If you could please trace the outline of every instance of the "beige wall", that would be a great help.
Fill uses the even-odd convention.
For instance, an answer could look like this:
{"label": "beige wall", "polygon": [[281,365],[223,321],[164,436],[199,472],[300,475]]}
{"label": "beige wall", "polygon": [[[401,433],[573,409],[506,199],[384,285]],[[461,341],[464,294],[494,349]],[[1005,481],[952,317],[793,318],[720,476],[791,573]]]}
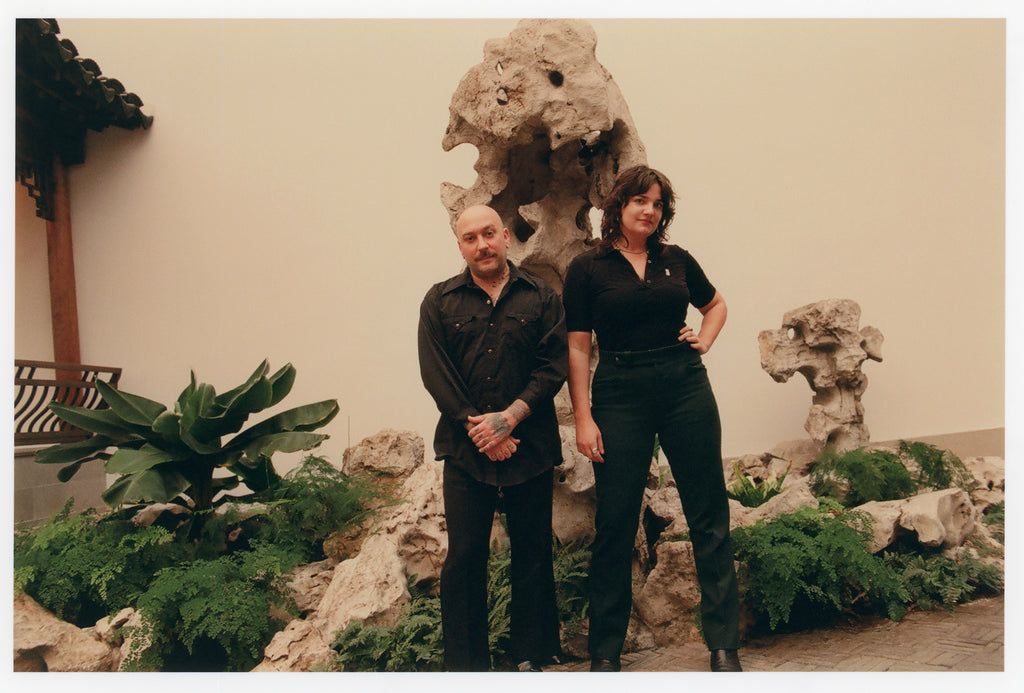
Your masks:
{"label": "beige wall", "polygon": [[[336,396],[343,407],[323,451],[338,463],[345,447],[383,428],[414,429],[430,440],[436,413],[418,378],[414,333],[419,301],[429,285],[461,267],[438,194],[442,180],[471,185],[475,153],[467,144],[447,155],[440,148],[450,96],[464,72],[481,59],[484,40],[508,35],[513,20],[202,20],[60,20],[62,35],[142,98],[155,121],[150,132],[106,131],[88,139],[87,162],[71,176],[83,361],[124,366],[123,388],[170,403],[192,370],[222,390],[236,385],[265,357],[274,368],[290,360],[299,371],[290,406]],[[759,367],[756,333],[778,327],[785,310],[828,297],[857,299],[863,322],[884,332],[884,363],[867,362],[866,420],[876,440],[1001,427],[1004,423],[1004,139],[1005,23],[1000,20],[595,20],[598,59],[611,72],[627,100],[652,165],[665,171],[682,195],[671,239],[694,252],[729,303],[730,321],[707,361],[723,413],[726,455],[764,451],[780,440],[801,438],[811,392],[801,377],[776,385]],[[44,229],[17,188],[15,356],[49,358]]]}

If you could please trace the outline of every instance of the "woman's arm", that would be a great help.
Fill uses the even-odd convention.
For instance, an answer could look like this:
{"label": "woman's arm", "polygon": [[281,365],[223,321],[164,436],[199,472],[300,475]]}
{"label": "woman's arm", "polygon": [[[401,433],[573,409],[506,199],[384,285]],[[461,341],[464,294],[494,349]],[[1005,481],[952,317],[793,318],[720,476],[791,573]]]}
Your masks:
{"label": "woman's arm", "polygon": [[600,432],[592,417],[590,399],[590,362],[592,339],[590,332],[568,332],[569,356],[569,369],[568,376],[569,392],[572,403],[576,428],[577,449],[582,454],[595,462],[603,462],[604,447]]}
{"label": "woman's arm", "polygon": [[709,303],[699,309],[702,314],[702,320],[699,332],[695,334],[690,327],[686,326],[680,331],[679,341],[686,341],[702,355],[708,352],[725,324],[727,317],[727,306],[721,294],[717,291]]}

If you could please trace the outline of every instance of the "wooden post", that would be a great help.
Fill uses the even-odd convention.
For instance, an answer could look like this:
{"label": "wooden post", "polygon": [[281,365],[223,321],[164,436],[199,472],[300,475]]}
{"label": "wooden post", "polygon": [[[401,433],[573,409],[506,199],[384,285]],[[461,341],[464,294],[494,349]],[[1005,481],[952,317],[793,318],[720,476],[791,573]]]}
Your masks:
{"label": "wooden post", "polygon": [[[53,165],[54,193],[54,221],[47,221],[47,239],[51,312],[54,358],[55,362],[81,363],[80,344],[69,193],[66,168],[58,157],[54,157]],[[71,373],[72,378],[80,377],[81,373]],[[58,373],[57,378],[62,380],[66,375]]]}

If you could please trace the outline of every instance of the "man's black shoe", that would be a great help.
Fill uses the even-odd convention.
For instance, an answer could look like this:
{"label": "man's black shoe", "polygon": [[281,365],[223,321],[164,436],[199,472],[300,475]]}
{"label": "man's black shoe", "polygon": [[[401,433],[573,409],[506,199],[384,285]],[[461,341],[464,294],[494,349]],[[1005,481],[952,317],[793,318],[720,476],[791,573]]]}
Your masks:
{"label": "man's black shoe", "polygon": [[517,665],[516,671],[523,672],[542,672],[543,670],[537,665],[533,661],[525,660]]}
{"label": "man's black shoe", "polygon": [[720,649],[711,651],[710,660],[710,668],[712,672],[741,672],[742,670],[738,656],[737,650],[730,650]]}
{"label": "man's black shoe", "polygon": [[592,659],[590,669],[591,672],[621,672],[621,665],[618,659],[613,660],[605,659]]}

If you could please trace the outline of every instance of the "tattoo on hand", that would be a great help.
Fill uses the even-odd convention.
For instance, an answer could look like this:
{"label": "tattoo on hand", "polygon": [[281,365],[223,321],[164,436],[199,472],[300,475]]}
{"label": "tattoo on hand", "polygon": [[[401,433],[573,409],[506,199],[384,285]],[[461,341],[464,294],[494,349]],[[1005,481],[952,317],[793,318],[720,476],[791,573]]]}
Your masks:
{"label": "tattoo on hand", "polygon": [[499,413],[489,414],[485,422],[490,426],[494,433],[494,438],[500,438],[507,435],[511,432],[511,428],[505,417]]}

